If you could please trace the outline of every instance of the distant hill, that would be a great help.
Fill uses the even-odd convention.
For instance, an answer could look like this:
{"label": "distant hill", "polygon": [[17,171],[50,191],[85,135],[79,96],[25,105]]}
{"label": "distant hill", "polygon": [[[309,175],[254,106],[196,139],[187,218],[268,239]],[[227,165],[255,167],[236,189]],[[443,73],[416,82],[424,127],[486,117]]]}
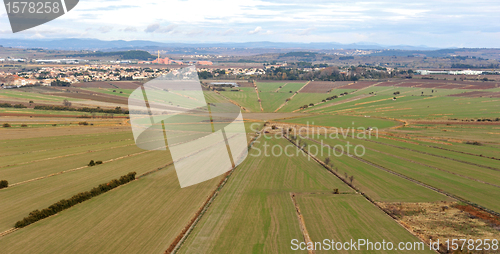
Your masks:
{"label": "distant hill", "polygon": [[69,57],[107,57],[111,56],[118,57],[121,59],[126,59],[147,60],[155,58],[155,56],[154,56],[149,53],[145,51],[139,50],[132,50],[128,51],[121,51],[103,52],[97,51],[99,52],[86,53],[76,54],[62,55],[60,56]]}
{"label": "distant hill", "polygon": [[100,50],[104,51],[112,49],[146,49],[152,47],[181,48],[205,48],[213,47],[236,48],[257,48],[297,49],[323,49],[327,50],[336,49],[388,49],[411,50],[430,50],[435,49],[425,46],[409,46],[405,45],[387,46],[380,45],[373,43],[343,44],[334,42],[324,43],[301,43],[279,42],[254,42],[232,43],[167,43],[151,41],[139,40],[126,41],[122,40],[105,41],[96,39],[65,39],[43,40],[7,39],[0,39],[0,45],[7,47],[41,48],[48,49],[71,50]]}

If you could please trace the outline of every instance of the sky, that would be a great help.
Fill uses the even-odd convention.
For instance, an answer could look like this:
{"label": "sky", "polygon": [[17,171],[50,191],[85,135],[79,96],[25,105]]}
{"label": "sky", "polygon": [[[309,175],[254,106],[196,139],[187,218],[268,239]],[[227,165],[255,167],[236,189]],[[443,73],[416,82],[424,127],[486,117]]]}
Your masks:
{"label": "sky", "polygon": [[141,0],[81,0],[75,8],[57,19],[31,29],[13,34],[9,22],[5,8],[0,8],[0,38],[35,39],[76,38],[92,38],[104,40],[147,40],[163,42],[201,43],[206,42],[243,42],[262,41],[285,42],[306,42],[373,43],[384,45],[404,45],[438,47],[500,47],[500,1],[496,0],[477,1],[445,0],[398,1],[316,0],[312,3],[304,0],[173,0],[162,1]]}

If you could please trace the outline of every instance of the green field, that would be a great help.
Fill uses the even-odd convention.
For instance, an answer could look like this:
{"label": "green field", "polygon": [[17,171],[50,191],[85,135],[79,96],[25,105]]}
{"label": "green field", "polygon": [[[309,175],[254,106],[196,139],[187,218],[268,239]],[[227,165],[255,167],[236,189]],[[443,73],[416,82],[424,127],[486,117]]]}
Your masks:
{"label": "green field", "polygon": [[35,102],[35,103],[44,102],[58,102],[62,103],[64,99],[66,99],[70,101],[77,101],[77,99],[61,96],[48,95],[35,92],[31,92],[30,90],[22,90],[16,89],[12,90],[4,89],[0,89],[0,99],[4,98],[17,100],[28,103],[31,100]]}
{"label": "green field", "polygon": [[254,88],[252,87],[243,87],[238,89],[244,90],[242,91],[236,92],[232,91],[224,91],[220,92],[221,94],[222,95],[236,102],[240,105],[246,108],[252,112],[261,112],[258,101],[257,94]]}
{"label": "green field", "polygon": [[[313,242],[328,239],[339,241],[367,239],[373,242],[383,241],[419,243],[421,239],[441,236],[425,234],[426,224],[408,231],[398,217],[391,218],[380,208],[387,204],[432,204],[436,207],[461,200],[500,213],[500,122],[493,120],[500,116],[499,98],[452,97],[448,95],[473,91],[462,89],[438,89],[384,86],[374,86],[364,89],[335,89],[328,93],[295,93],[308,81],[283,81],[277,82],[256,81],[263,113],[254,87],[238,87],[239,91],[204,91],[205,101],[212,103],[226,103],[230,100],[247,109],[243,113],[248,142],[255,139],[246,158],[228,177],[221,175],[190,187],[181,188],[169,151],[144,151],[135,144],[128,115],[114,114],[122,118],[75,118],[90,113],[69,111],[0,108],[0,180],[7,180],[10,186],[0,190],[0,253],[164,253],[182,234],[194,218],[198,218],[176,253],[308,253],[292,250],[292,239],[303,242],[308,233]],[[35,209],[40,210],[133,171],[137,172],[138,179],[13,232],[6,232]],[[0,100],[13,104],[30,101],[60,106],[64,97],[41,94],[43,87],[11,90],[0,89]],[[327,169],[281,136],[285,129],[308,126],[315,129],[314,135],[299,137],[299,144],[321,161],[331,160]],[[175,138],[203,135],[187,116],[164,126],[180,132]],[[481,215],[465,210],[460,215],[469,221],[462,222],[464,228],[480,223],[494,232],[491,221],[483,220]],[[86,90],[125,97],[130,95],[133,89],[82,88]],[[428,246],[425,251],[358,251],[362,253],[427,253]],[[442,207],[439,213],[428,221],[438,221],[448,210]],[[88,166],[89,160],[104,161],[102,165]],[[490,122],[464,120],[490,117]],[[291,113],[300,107],[312,103],[316,105]],[[376,128],[371,135],[363,131],[369,127]],[[196,156],[199,151],[191,151],[186,157]],[[163,97],[147,98],[161,103]],[[321,102],[335,94],[339,98]],[[204,206],[214,192],[212,203]],[[193,91],[184,91],[185,95],[194,96]],[[344,149],[344,153],[334,151],[330,148]],[[274,113],[292,95],[292,99]],[[13,127],[1,127],[7,122]],[[482,238],[471,233],[470,238]],[[314,253],[333,252],[318,250]],[[498,91],[498,88],[482,91]]]}
{"label": "green field", "polygon": [[284,122],[292,124],[296,124],[311,125],[331,127],[342,128],[346,129],[354,127],[356,129],[360,127],[368,128],[369,127],[381,129],[392,127],[398,125],[398,123],[393,121],[387,120],[368,117],[361,117],[341,115],[317,115],[308,117],[279,120],[279,122]]}
{"label": "green field", "polygon": [[[394,251],[385,250],[367,250],[366,245],[358,250],[342,251],[337,250],[333,251],[324,248],[318,249],[317,253],[359,253],[406,253],[409,251],[397,250],[399,242],[421,243],[421,241],[395,222],[393,219],[375,207],[365,199],[358,195],[297,195],[297,201],[304,216],[306,226],[313,242],[319,242],[323,243],[324,239],[334,240],[336,242],[347,242],[356,241],[359,239],[366,239],[372,242],[380,242],[384,241],[394,243]],[[430,251],[428,246],[424,245],[426,248],[419,251],[414,250],[412,253],[435,253]]]}
{"label": "green field", "polygon": [[[163,253],[205,200],[207,196],[215,187],[220,178],[216,178],[198,185],[187,188],[180,189],[173,167],[169,167],[120,187],[105,194],[46,219],[22,229],[0,239],[0,244],[4,253],[147,253]],[[77,191],[75,187],[70,193]]]}
{"label": "green field", "polygon": [[[487,184],[481,181],[486,180],[490,183],[499,183],[496,180],[500,176],[499,172],[490,169],[475,167],[476,172],[472,171],[473,166],[459,162],[441,159],[429,155],[415,154],[414,152],[405,150],[399,150],[386,146],[380,148],[377,143],[365,142],[366,153],[361,158],[369,162],[374,163],[392,171],[449,193],[480,205],[495,211],[500,211],[500,205],[495,201],[496,195],[500,195],[500,188]],[[355,146],[363,141],[347,139],[324,139],[324,143],[331,146],[340,145],[344,145],[348,141]],[[431,167],[424,165],[425,163],[430,164]],[[487,193],[490,195],[483,195],[480,193]],[[440,170],[436,169],[438,166]],[[489,175],[490,179],[487,179]]]}
{"label": "green field", "polygon": [[315,103],[313,104],[319,103],[323,100],[331,96],[330,94],[306,93],[298,93],[298,94],[294,96],[292,100],[288,101],[286,105],[279,110],[278,112],[291,112],[297,110],[301,107],[305,105],[309,105],[311,103]]}
{"label": "green field", "polygon": [[[498,117],[500,110],[500,105],[495,98],[480,98],[450,97],[445,95],[459,93],[455,90],[447,89],[439,89],[438,92],[431,93],[432,89],[417,89],[411,90],[399,87],[388,90],[381,93],[379,92],[374,96],[321,109],[312,109],[306,111],[317,113],[344,113],[358,115],[366,115],[405,119],[432,119],[465,118],[493,118]],[[367,89],[361,93],[368,94],[371,90]],[[400,91],[400,95],[393,95],[394,91]],[[350,97],[355,96],[360,94],[349,94]],[[425,96],[420,96],[423,90]],[[394,96],[398,98],[393,101]],[[333,99],[331,103],[336,101]],[[345,95],[344,99],[348,98]]]}
{"label": "green field", "polygon": [[111,88],[82,88],[80,89],[85,90],[107,94],[111,95],[120,96],[129,97],[130,95],[135,89],[129,89]]}
{"label": "green field", "polygon": [[[302,237],[294,207],[290,197],[290,192],[330,192],[336,187],[342,192],[354,192],[343,183],[316,163],[310,161],[300,153],[298,157],[253,157],[249,157],[257,151],[251,151],[248,159],[235,171],[215,202],[204,216],[181,249],[181,253],[225,253],[233,251],[247,253],[280,253],[289,252],[291,239],[298,239]],[[274,145],[287,146],[288,142],[282,139],[280,140],[260,138],[256,148],[263,149],[264,142]]]}
{"label": "green field", "polygon": [[265,93],[266,92],[273,92],[277,90],[280,86],[283,87],[288,82],[274,82],[270,83],[262,82],[256,82],[258,90],[259,88],[259,93],[261,92]]}
{"label": "green field", "polygon": [[291,96],[290,94],[282,93],[259,93],[262,102],[262,106],[264,110],[264,112],[274,112],[278,107],[284,103],[285,103],[286,99],[290,97]]}

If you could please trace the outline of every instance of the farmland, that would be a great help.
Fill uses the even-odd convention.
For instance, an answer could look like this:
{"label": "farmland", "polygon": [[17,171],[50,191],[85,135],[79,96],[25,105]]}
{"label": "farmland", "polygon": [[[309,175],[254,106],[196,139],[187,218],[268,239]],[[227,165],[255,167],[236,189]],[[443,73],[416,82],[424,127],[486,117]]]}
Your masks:
{"label": "farmland", "polygon": [[[381,242],[383,241],[395,243],[404,242],[419,243],[418,239],[403,228],[398,225],[388,216],[360,196],[356,195],[298,195],[297,200],[304,215],[306,225],[313,241],[332,238],[330,236],[336,236],[335,241],[342,242],[349,242],[353,239],[368,239],[373,242]],[[422,249],[417,253],[434,253],[431,251]],[[374,250],[368,251],[364,247],[361,252],[366,254]],[[381,250],[376,253],[391,253],[394,251],[385,251]],[[351,253],[352,251],[345,251],[335,251],[341,253]],[[317,253],[326,253],[332,251],[322,250]]]}
{"label": "farmland", "polygon": [[[212,103],[234,103],[241,107],[248,141],[249,154],[245,160],[230,172],[192,186],[181,189],[169,150],[142,150],[135,143],[127,110],[128,95],[142,83],[133,81],[79,83],[69,87],[36,87],[0,90],[0,103],[21,104],[26,107],[0,107],[0,180],[8,180],[8,187],[0,189],[0,245],[3,253],[198,253],[291,253],[291,240],[308,241],[366,239],[377,241],[428,243],[430,239],[441,239],[467,236],[474,239],[500,238],[500,232],[495,225],[500,225],[500,120],[500,112],[497,81],[464,81],[440,76],[440,80],[404,79],[345,81],[237,81],[240,86],[218,91],[203,87],[206,101]],[[137,179],[25,227],[14,229],[14,225],[35,210],[42,210],[61,200],[109,182],[130,172],[137,172]],[[119,107],[125,111],[117,114],[96,113],[79,111],[39,109],[34,106],[63,106],[66,98],[72,109],[87,107],[113,110]],[[188,134],[197,128],[191,124],[176,123],[174,127]],[[426,249],[417,253],[431,253],[425,244]],[[92,166],[90,160],[103,162]]]}

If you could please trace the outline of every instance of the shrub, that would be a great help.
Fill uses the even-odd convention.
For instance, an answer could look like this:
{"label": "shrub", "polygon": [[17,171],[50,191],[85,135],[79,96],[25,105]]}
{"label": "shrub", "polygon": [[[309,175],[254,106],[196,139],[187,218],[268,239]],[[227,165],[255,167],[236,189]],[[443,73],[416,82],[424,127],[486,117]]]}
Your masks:
{"label": "shrub", "polygon": [[12,107],[16,108],[28,108],[22,104],[17,104]]}
{"label": "shrub", "polygon": [[30,100],[29,102],[30,104],[34,103],[34,101]]}
{"label": "shrub", "polygon": [[326,157],[324,161],[325,164],[328,165],[330,164],[330,158],[328,157]]}
{"label": "shrub", "polygon": [[8,181],[6,180],[0,180],[0,189],[8,187]]}
{"label": "shrub", "polygon": [[80,122],[77,124],[81,125],[85,125],[85,126],[90,124],[87,122]]}
{"label": "shrub", "polygon": [[95,164],[98,165],[102,164],[104,162],[100,161],[96,161]]}
{"label": "shrub", "polygon": [[479,142],[475,141],[466,141],[465,144],[475,145],[479,146],[483,145]]}
{"label": "shrub", "polygon": [[22,124],[21,127],[28,127],[28,125],[26,124]]}
{"label": "shrub", "polygon": [[11,104],[7,103],[0,103],[0,107],[5,108],[9,108],[13,107]]}
{"label": "shrub", "polygon": [[7,123],[4,123],[2,126],[5,128],[11,127],[11,125]]}
{"label": "shrub", "polygon": [[91,160],[88,165],[89,166],[94,166],[97,164],[92,160]]}
{"label": "shrub", "polygon": [[73,104],[70,102],[66,99],[63,100],[63,104],[65,107],[69,107]]}
{"label": "shrub", "polygon": [[57,126],[57,124],[52,124],[52,126]]}

